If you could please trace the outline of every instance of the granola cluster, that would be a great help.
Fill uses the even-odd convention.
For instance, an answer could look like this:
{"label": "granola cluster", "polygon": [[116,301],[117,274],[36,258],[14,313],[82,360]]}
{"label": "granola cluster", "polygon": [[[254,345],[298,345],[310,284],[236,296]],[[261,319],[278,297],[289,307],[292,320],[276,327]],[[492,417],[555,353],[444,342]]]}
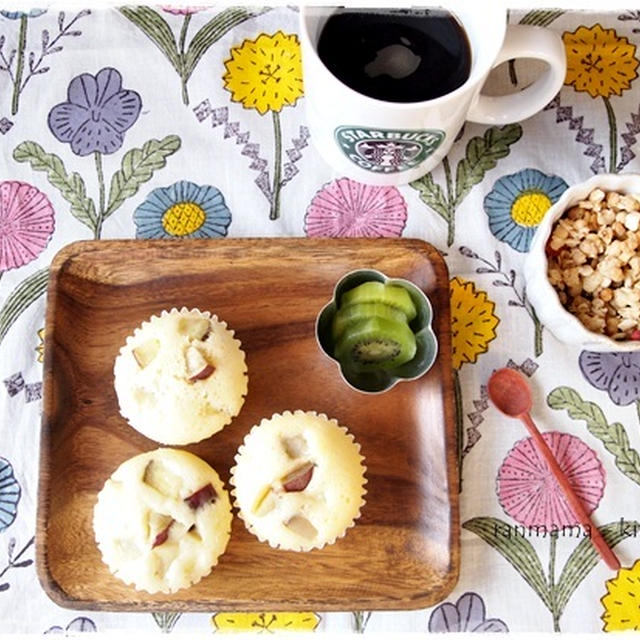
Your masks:
{"label": "granola cluster", "polygon": [[547,244],[548,268],[549,281],[556,290],[564,307],[581,321],[587,329],[619,340],[640,339],[640,194],[625,194],[594,189],[587,198],[568,210],[555,224]]}

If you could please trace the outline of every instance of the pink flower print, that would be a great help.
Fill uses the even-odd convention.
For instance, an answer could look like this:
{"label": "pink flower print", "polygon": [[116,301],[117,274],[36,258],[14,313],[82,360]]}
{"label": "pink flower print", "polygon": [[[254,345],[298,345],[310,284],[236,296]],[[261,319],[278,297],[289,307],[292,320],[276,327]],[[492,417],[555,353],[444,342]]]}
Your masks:
{"label": "pink flower print", "polygon": [[164,11],[174,15],[189,15],[206,9],[206,7],[200,6],[192,6],[178,7],[170,5],[165,5],[161,7]]}
{"label": "pink flower print", "polygon": [[[569,527],[579,524],[556,481],[543,458],[538,452],[531,438],[526,438],[516,443],[503,462],[498,472],[497,491],[501,506],[517,522],[527,527]],[[560,467],[565,473],[572,487],[589,514],[596,508],[603,494],[605,482],[605,472],[594,451],[575,436],[555,431],[542,434],[544,439],[558,461]]]}
{"label": "pink flower print", "polygon": [[400,237],[407,220],[407,204],[397,188],[392,186],[376,186],[363,184],[346,178],[340,178],[324,186],[313,198],[307,210],[305,220],[305,229],[308,236],[315,237]]}
{"label": "pink flower print", "polygon": [[54,230],[54,211],[49,200],[44,193],[29,184],[17,181],[0,182],[0,272],[19,267],[32,261],[45,249]]}

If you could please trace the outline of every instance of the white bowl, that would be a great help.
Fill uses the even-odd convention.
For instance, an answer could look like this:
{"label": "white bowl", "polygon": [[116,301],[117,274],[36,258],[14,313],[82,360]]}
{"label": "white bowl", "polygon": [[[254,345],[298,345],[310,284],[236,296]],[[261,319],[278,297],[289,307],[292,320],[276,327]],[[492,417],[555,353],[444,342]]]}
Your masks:
{"label": "white bowl", "polygon": [[601,334],[590,331],[572,314],[562,306],[556,291],[549,281],[547,275],[548,262],[545,248],[555,222],[569,209],[580,201],[585,200],[594,189],[599,188],[605,191],[615,191],[621,193],[640,193],[640,174],[600,174],[567,189],[553,206],[547,212],[537,229],[523,267],[527,295],[540,321],[562,342],[579,345],[591,351],[640,351],[640,340],[618,341]]}

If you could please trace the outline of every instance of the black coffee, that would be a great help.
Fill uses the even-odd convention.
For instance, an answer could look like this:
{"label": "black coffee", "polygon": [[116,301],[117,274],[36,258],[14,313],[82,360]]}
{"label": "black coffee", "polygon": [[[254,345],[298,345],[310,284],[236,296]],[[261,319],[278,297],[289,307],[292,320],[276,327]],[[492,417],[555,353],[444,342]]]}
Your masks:
{"label": "black coffee", "polygon": [[449,93],[463,84],[469,76],[471,61],[470,48],[466,34],[456,18],[446,11],[429,9],[341,9],[329,17],[320,35],[318,46],[318,53],[325,66],[342,82],[359,93],[381,100],[395,102],[415,102],[432,99]]}

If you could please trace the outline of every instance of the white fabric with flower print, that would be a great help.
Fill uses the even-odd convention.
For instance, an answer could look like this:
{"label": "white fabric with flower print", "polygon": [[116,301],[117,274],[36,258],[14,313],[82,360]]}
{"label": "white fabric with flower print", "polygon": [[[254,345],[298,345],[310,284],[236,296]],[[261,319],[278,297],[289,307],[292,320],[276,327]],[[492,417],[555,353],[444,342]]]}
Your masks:
{"label": "white fabric with flower print", "polygon": [[[640,519],[637,515],[640,468],[640,357],[632,353],[597,353],[559,342],[540,320],[524,286],[521,267],[541,218],[567,187],[604,172],[639,172],[640,11],[634,10],[514,9],[508,21],[552,29],[562,36],[568,63],[564,88],[542,111],[522,122],[497,127],[467,123],[443,163],[422,179],[401,187],[382,187],[353,182],[324,162],[313,149],[307,120],[296,7],[165,5],[42,9],[17,2],[0,10],[0,277],[0,616],[4,633],[101,631],[207,633],[213,629],[275,632],[286,629],[332,632],[519,631],[580,633],[629,629],[640,626]],[[417,611],[142,613],[64,610],[48,599],[39,585],[33,560],[43,371],[43,335],[48,268],[57,250],[80,239],[165,238],[187,243],[192,238],[271,237],[416,237],[431,243],[444,254],[450,278],[452,364],[460,446],[461,574],[453,591],[430,609]],[[485,386],[491,371],[508,365],[529,377],[534,392],[534,417],[624,567],[612,573],[597,558],[587,537],[574,523],[521,428],[490,405]],[[498,95],[533,82],[534,65],[507,62],[492,73],[487,89]],[[404,580],[391,566],[389,580]]]}

